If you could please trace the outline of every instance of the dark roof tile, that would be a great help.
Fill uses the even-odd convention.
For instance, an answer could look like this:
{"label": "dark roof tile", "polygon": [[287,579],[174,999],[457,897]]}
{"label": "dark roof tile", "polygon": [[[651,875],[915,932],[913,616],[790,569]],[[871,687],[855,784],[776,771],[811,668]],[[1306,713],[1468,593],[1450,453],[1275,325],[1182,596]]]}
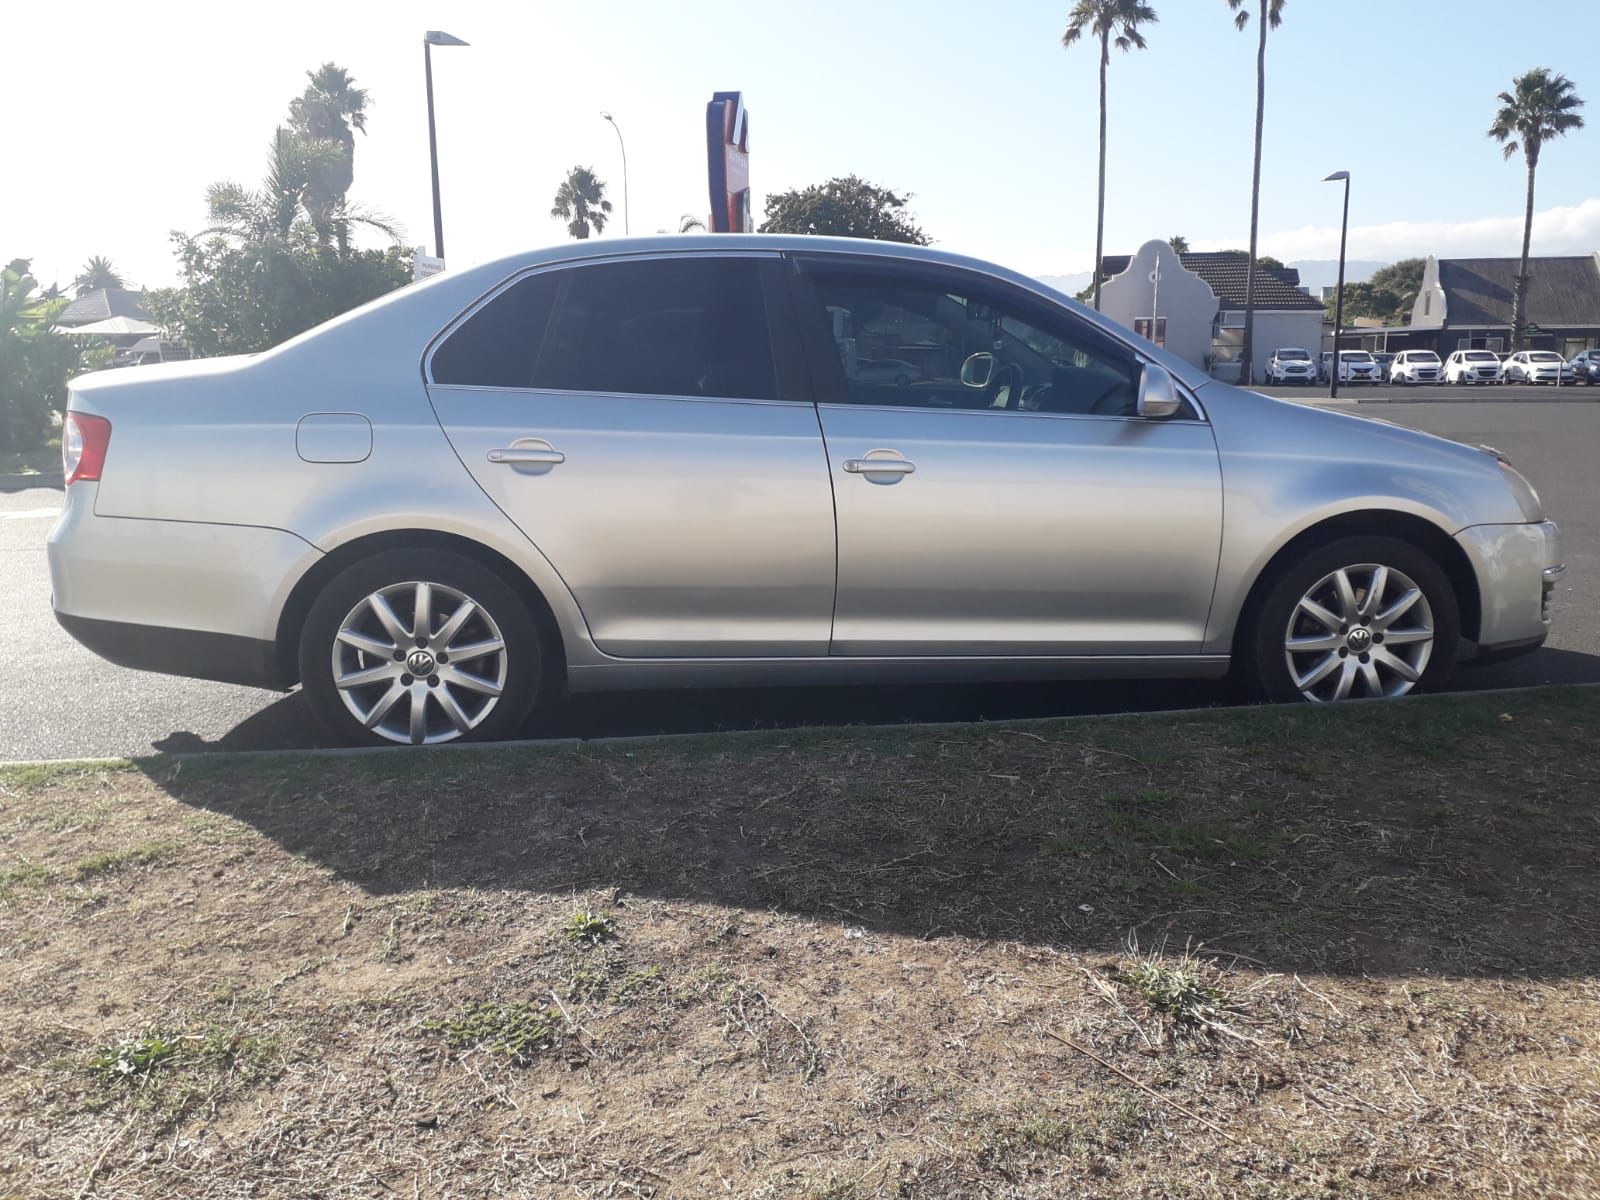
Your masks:
{"label": "dark roof tile", "polygon": [[151,316],[143,306],[141,293],[124,289],[99,289],[69,303],[56,318],[56,325],[70,326],[87,324],[119,316],[149,321]]}
{"label": "dark roof tile", "polygon": [[[1211,287],[1223,308],[1232,310],[1244,308],[1248,275],[1248,256],[1245,252],[1226,251],[1222,252],[1184,252],[1178,256],[1183,267],[1199,277]],[[1255,279],[1255,306],[1258,311],[1321,311],[1324,307],[1321,301],[1300,290],[1299,272],[1295,269],[1263,267],[1258,264]],[[1101,259],[1103,275],[1110,277],[1128,270],[1132,256],[1106,256]]]}
{"label": "dark roof tile", "polygon": [[[1540,257],[1531,259],[1526,320],[1534,324],[1556,328],[1600,325],[1600,266],[1593,255],[1577,257]],[[1439,279],[1446,298],[1445,320],[1449,326],[1510,326],[1514,286],[1520,259],[1514,258],[1439,259]]]}

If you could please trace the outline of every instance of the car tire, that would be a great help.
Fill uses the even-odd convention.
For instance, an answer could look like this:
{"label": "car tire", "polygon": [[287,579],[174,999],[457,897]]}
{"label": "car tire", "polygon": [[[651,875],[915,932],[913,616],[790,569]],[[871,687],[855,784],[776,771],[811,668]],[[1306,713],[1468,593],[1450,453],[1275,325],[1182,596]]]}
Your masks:
{"label": "car tire", "polygon": [[[1410,543],[1385,535],[1358,535],[1338,539],[1311,549],[1275,572],[1238,641],[1238,680],[1255,697],[1281,702],[1387,697],[1441,689],[1452,676],[1460,634],[1459,605],[1445,572],[1429,555]],[[1341,612],[1337,575],[1342,572],[1357,603],[1353,611]],[[1420,595],[1411,605],[1381,624],[1383,613],[1414,588]],[[1382,590],[1374,610],[1366,610],[1366,597],[1377,575],[1373,568],[1383,568]],[[1326,618],[1353,618],[1341,632],[1325,625]],[[1313,619],[1303,603],[1320,604],[1324,620]],[[1384,643],[1404,633],[1406,642]],[[1303,649],[1290,652],[1291,638]]]}
{"label": "car tire", "polygon": [[[431,744],[502,739],[521,730],[542,690],[546,657],[535,620],[518,594],[493,570],[457,552],[434,549],[401,549],[382,552],[352,564],[327,583],[310,608],[302,628],[298,656],[302,689],[317,720],[339,743],[375,745]],[[429,632],[417,635],[418,606],[425,608]],[[452,647],[470,652],[471,658],[450,662]]]}

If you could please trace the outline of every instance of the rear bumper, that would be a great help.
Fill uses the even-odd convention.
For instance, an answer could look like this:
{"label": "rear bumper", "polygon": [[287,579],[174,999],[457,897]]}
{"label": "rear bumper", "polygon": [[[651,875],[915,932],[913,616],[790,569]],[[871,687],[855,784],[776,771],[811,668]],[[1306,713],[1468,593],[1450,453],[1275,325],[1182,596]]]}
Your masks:
{"label": "rear bumper", "polygon": [[1551,597],[1564,568],[1560,531],[1553,521],[1524,524],[1470,526],[1455,536],[1472,565],[1479,585],[1481,616],[1477,640],[1481,656],[1499,656],[1534,649],[1545,640],[1551,626]]}
{"label": "rear bumper", "polygon": [[260,527],[96,516],[94,509],[97,484],[80,482],[68,489],[65,511],[47,541],[53,606],[60,624],[84,645],[112,662],[136,668],[266,687],[285,687],[277,663],[277,625],[290,588],[322,554],[313,545],[286,531]]}
{"label": "rear bumper", "polygon": [[71,616],[57,611],[57,620],[68,633],[97,655],[119,666],[162,673],[277,690],[287,689],[276,642],[216,633]]}

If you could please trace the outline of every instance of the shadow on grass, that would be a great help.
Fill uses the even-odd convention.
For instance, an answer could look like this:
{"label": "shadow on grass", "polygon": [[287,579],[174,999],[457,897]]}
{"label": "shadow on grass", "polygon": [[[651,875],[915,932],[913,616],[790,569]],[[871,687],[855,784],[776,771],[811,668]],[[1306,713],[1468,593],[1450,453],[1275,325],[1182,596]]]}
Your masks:
{"label": "shadow on grass", "polygon": [[1143,944],[1200,942],[1275,970],[1552,976],[1600,973],[1600,928],[1592,915],[1600,878],[1600,761],[1593,749],[1600,690],[1579,689],[1318,708],[1263,708],[1080,721],[861,730],[802,729],[586,746],[409,751],[345,758],[148,759],[140,766],[182,804],[227,814],[374,894],[453,888],[551,892],[603,890],[834,920],[917,937],[967,936],[1115,951],[1134,933]]}

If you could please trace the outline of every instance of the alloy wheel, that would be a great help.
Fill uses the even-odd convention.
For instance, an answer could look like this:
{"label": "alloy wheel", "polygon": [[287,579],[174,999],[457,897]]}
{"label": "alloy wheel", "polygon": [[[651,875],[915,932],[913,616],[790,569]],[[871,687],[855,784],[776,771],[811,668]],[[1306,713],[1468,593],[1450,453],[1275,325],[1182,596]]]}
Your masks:
{"label": "alloy wheel", "polygon": [[386,586],[362,598],[341,621],[331,651],[332,680],[344,705],[362,726],[390,741],[401,744],[433,744],[456,740],[480,726],[493,710],[507,687],[508,661],[505,638],[489,611],[462,591],[435,582],[411,581]]}
{"label": "alloy wheel", "polygon": [[1285,634],[1284,653],[1291,681],[1307,701],[1326,702],[1355,698],[1391,698],[1407,694],[1421,678],[1431,657],[1435,638],[1434,616],[1425,594],[1411,578],[1393,567],[1370,563],[1342,567],[1326,575],[1304,593],[1291,614]]}

